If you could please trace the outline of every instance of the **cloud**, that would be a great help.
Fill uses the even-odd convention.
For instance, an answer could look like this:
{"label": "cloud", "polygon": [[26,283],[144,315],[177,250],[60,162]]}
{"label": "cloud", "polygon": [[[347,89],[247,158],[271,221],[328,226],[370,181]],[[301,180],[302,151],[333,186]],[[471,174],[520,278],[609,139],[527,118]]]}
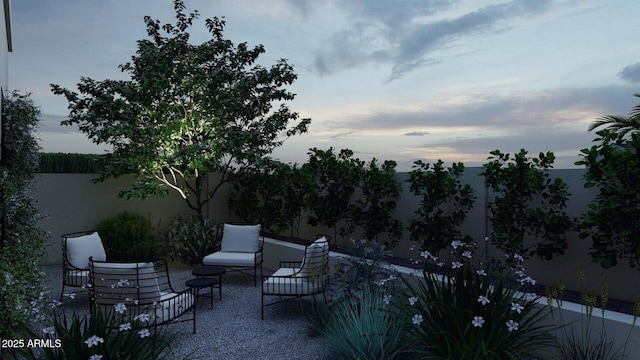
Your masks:
{"label": "cloud", "polygon": [[630,65],[629,65],[624,68],[618,73],[618,77],[623,80],[628,81],[626,82],[637,84],[635,83],[640,83],[640,62]]}
{"label": "cloud", "polygon": [[424,136],[429,134],[429,132],[425,131],[413,131],[411,132],[405,133],[404,136]]}
{"label": "cloud", "polygon": [[436,1],[376,2],[360,0],[344,2],[345,9],[352,20],[351,27],[337,31],[328,39],[326,47],[319,50],[315,57],[314,68],[319,75],[326,75],[367,63],[380,63],[392,65],[390,80],[399,78],[414,70],[427,64],[437,64],[441,60],[433,56],[433,52],[463,37],[472,36],[493,31],[503,31],[509,24],[498,25],[509,20],[543,13],[548,7],[550,0],[533,1],[517,0],[488,6],[456,16],[443,19],[435,19],[442,11],[452,9],[453,1]]}
{"label": "cloud", "polygon": [[425,24],[414,29],[405,40],[401,42],[393,65],[391,78],[398,78],[420,66],[426,62],[425,57],[433,50],[447,43],[463,36],[467,36],[485,32],[494,28],[499,21],[507,19],[538,14],[545,10],[549,0],[537,1],[516,0],[510,2],[488,6],[452,19],[447,19]]}
{"label": "cloud", "polygon": [[421,106],[417,105],[410,107],[418,110],[404,111],[396,110],[388,112],[380,111],[357,117],[347,122],[332,122],[336,127],[332,130],[339,132],[364,129],[389,131],[393,130],[400,131],[408,129],[422,128],[429,132],[436,128],[478,127],[478,131],[484,131],[488,128],[510,131],[521,128],[539,128],[545,125],[567,126],[574,125],[576,121],[584,121],[608,114],[626,113],[633,105],[635,98],[631,95],[635,92],[631,86],[610,86],[595,88],[571,88],[514,94],[510,96],[500,96],[489,93],[471,96],[465,99],[448,103],[438,101]]}

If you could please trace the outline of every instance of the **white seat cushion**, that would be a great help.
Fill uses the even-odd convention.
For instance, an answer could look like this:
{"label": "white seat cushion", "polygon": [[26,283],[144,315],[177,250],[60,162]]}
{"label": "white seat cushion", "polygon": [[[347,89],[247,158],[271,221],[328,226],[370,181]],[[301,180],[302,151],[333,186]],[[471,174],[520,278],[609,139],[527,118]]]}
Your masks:
{"label": "white seat cushion", "polygon": [[81,269],[89,269],[89,257],[93,257],[94,260],[99,261],[106,261],[106,255],[104,247],[98,233],[95,232],[91,234],[75,237],[66,238],[66,247],[67,259],[72,266]]}
{"label": "white seat cushion", "polygon": [[262,253],[232,252],[220,251],[208,255],[203,258],[203,265],[208,266],[242,266],[253,267],[260,263],[262,259]]}
{"label": "white seat cushion", "polygon": [[323,270],[322,268],[327,258],[328,254],[328,242],[325,237],[323,237],[318,239],[307,248],[305,252],[305,256],[302,263],[302,268],[300,272],[302,276],[306,276],[319,275]]}
{"label": "white seat cushion", "polygon": [[89,270],[82,270],[68,269],[65,275],[64,284],[71,286],[83,286],[89,283]]}
{"label": "white seat cushion", "polygon": [[161,293],[160,300],[155,308],[155,321],[159,323],[175,319],[183,314],[194,305],[194,296],[190,293],[181,293],[183,294],[173,293]]}
{"label": "white seat cushion", "polygon": [[221,244],[221,251],[226,252],[237,252],[256,253],[259,248],[258,244],[261,225],[233,225],[224,223],[223,237]]}
{"label": "white seat cushion", "polygon": [[323,285],[327,283],[323,277],[300,277],[300,273],[296,273],[296,269],[292,268],[280,268],[263,283],[263,294],[268,295],[306,295],[315,294],[325,290]]}

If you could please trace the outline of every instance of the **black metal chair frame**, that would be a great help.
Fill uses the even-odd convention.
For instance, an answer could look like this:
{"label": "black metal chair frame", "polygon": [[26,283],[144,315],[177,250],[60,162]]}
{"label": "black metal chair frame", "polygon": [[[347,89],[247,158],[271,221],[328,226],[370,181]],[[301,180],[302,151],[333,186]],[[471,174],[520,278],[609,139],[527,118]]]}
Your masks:
{"label": "black metal chair frame", "polygon": [[[254,277],[254,286],[257,286],[257,278],[258,280],[257,272],[259,268],[261,276],[263,275],[262,265],[264,259],[263,254],[264,236],[260,234],[258,242],[258,251],[254,255],[254,266],[244,266],[222,265],[213,265],[216,266],[221,266],[227,269],[228,272],[237,272]],[[216,235],[215,244],[211,253],[213,253],[221,251],[224,223],[219,223],[216,227]],[[248,225],[241,223],[233,223],[233,225]],[[209,265],[205,265],[203,262],[203,266],[211,266]]]}
{"label": "black metal chair frame", "polygon": [[[284,276],[262,275],[261,317],[264,321],[264,313],[265,307],[293,300],[300,299],[306,301],[305,297],[312,296],[314,302],[316,295],[323,294],[325,304],[326,302],[326,292],[329,281],[329,243],[327,239],[327,252],[322,254],[321,265],[317,268],[313,269],[311,273],[302,273],[303,262],[311,260],[309,250],[311,246],[305,246],[305,256],[304,261],[280,261],[279,269],[287,268],[292,270],[292,274],[288,274]],[[276,293],[275,288],[282,285],[297,289],[294,293]],[[278,300],[265,304],[265,296],[278,296],[279,298],[286,297],[286,298]],[[267,284],[268,279],[278,279],[279,284]]]}
{"label": "black metal chair frame", "polygon": [[[90,260],[90,278],[91,312],[98,308],[106,313],[114,310],[114,304],[123,303],[127,306],[127,316],[131,318],[143,313],[152,314],[151,322],[154,329],[162,325],[174,323],[193,321],[193,334],[196,334],[196,314],[197,288],[191,288],[178,292],[174,290],[170,282],[168,266],[165,259],[158,259],[136,262],[103,262]],[[171,294],[175,296],[161,300],[161,294]],[[189,311],[193,312],[191,317],[183,318]],[[158,311],[162,312],[162,318],[158,320]],[[165,317],[165,310],[169,315]]]}
{"label": "black metal chair frame", "polygon": [[[65,287],[71,287],[82,288],[81,292],[88,291],[86,285],[88,284],[90,277],[89,268],[78,268],[72,265],[69,261],[67,253],[67,238],[73,238],[93,234],[94,230],[89,231],[80,231],[61,235],[62,241],[62,255],[63,259],[62,263],[63,267],[62,280],[62,288],[60,296],[60,301],[62,301],[65,291]],[[86,273],[86,276],[81,274]]]}

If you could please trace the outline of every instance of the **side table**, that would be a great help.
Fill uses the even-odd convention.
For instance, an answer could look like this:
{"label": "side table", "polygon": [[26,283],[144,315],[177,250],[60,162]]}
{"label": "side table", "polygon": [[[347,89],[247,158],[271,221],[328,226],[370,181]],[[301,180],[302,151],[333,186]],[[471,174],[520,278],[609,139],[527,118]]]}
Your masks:
{"label": "side table", "polygon": [[[215,279],[209,278],[196,278],[185,281],[185,285],[190,288],[196,288],[196,304],[197,302],[197,298],[201,297],[200,293],[200,289],[208,287],[211,289],[209,296],[211,300],[211,309],[213,309],[213,288],[216,283]],[[201,296],[206,296],[205,294]]]}
{"label": "side table", "polygon": [[191,273],[198,278],[213,278],[217,277],[217,282],[217,286],[214,285],[214,287],[218,287],[219,291],[219,300],[223,299],[222,298],[222,275],[226,274],[226,269],[221,266],[205,266],[198,268],[194,268]]}

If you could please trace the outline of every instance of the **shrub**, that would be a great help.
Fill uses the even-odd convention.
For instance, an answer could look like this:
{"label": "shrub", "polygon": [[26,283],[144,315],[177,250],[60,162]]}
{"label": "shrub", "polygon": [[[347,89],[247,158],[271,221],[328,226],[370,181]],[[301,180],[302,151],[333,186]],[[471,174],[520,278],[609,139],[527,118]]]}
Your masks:
{"label": "shrub", "polygon": [[34,134],[38,124],[40,112],[28,95],[22,95],[14,91],[10,96],[2,99],[2,133],[0,165],[0,339],[8,339],[12,338],[18,325],[31,320],[32,310],[42,291],[44,277],[39,263],[43,256],[48,234],[37,225],[41,217],[37,210],[36,201],[31,194],[31,184],[38,165],[38,155],[39,147]]}
{"label": "shrub", "polygon": [[346,359],[392,359],[397,357],[405,346],[401,340],[402,328],[389,310],[390,305],[383,293],[374,289],[370,289],[362,292],[353,298],[343,298],[332,306],[327,324],[323,332],[333,355],[337,358]]}
{"label": "shrub", "polygon": [[335,308],[334,304],[339,304],[345,301],[355,301],[363,297],[365,292],[377,291],[390,298],[396,290],[397,282],[391,281],[397,279],[397,273],[385,265],[391,254],[384,245],[378,245],[377,243],[364,240],[358,241],[351,239],[353,246],[350,250],[350,256],[336,265],[335,271],[330,280],[329,293],[329,304],[322,303],[314,301],[311,308],[309,327],[312,333],[322,333],[326,330]]}
{"label": "shrub", "polygon": [[[538,297],[521,292],[521,285],[534,281],[525,275],[521,266],[514,268],[515,281],[502,277],[496,277],[495,265],[491,263],[476,267],[471,263],[472,251],[470,246],[456,240],[452,244],[453,254],[452,260],[441,260],[424,250],[421,255],[430,264],[442,272],[437,273],[427,266],[423,272],[423,278],[415,277],[415,282],[405,279],[407,290],[404,294],[405,300],[397,308],[399,318],[407,324],[406,329],[410,337],[410,342],[416,350],[427,358],[466,359],[517,359],[523,354],[554,345],[553,339],[549,333],[549,327],[538,324],[548,313],[544,307],[536,306]],[[516,255],[517,262],[522,258]]]}
{"label": "shrub", "polygon": [[155,256],[157,241],[152,231],[150,222],[143,216],[127,212],[101,220],[96,226],[96,231],[98,231],[103,242],[108,259],[112,260],[133,259],[150,259]]}
{"label": "shrub", "polygon": [[163,242],[169,255],[172,260],[176,260],[189,265],[193,265],[200,264],[205,256],[212,252],[217,240],[216,231],[216,227],[208,219],[203,220],[197,215],[180,215],[172,224],[163,237]]}
{"label": "shrub", "polygon": [[[626,359],[626,348],[640,312],[640,299],[634,305],[633,320],[623,346],[615,348],[613,341],[610,341],[605,322],[605,311],[608,300],[608,283],[606,277],[603,279],[600,291],[600,304],[601,314],[599,322],[593,322],[593,312],[596,307],[598,299],[595,289],[586,289],[584,282],[586,277],[582,265],[579,271],[579,279],[581,287],[581,296],[584,309],[579,320],[574,323],[566,323],[562,311],[555,311],[554,302],[559,310],[562,307],[565,289],[562,278],[557,286],[546,287],[547,300],[552,318],[559,324],[559,331],[555,331],[555,335],[558,342],[557,351],[559,358],[570,360],[591,360]],[[599,330],[593,327],[599,325]]]}
{"label": "shrub", "polygon": [[[388,278],[395,278],[396,272],[387,265],[392,253],[384,245],[380,245],[375,242],[363,240],[357,241],[351,238],[351,242],[353,246],[350,250],[350,255],[342,262],[337,264],[331,280],[331,293],[335,299],[346,297],[354,297],[367,290],[369,290],[373,287],[378,287],[382,284],[385,285]],[[386,285],[391,285],[394,283],[390,283]]]}

